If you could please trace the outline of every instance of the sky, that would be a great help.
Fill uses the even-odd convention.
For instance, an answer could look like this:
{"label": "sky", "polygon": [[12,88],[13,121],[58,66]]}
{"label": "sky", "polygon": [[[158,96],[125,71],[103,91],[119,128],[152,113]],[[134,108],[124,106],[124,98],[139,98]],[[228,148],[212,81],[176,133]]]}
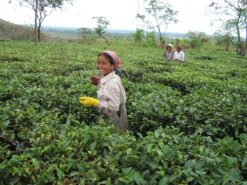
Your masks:
{"label": "sky", "polygon": [[[135,18],[139,8],[141,10],[141,0],[74,0],[72,5],[66,3],[62,10],[57,10],[51,13],[43,22],[43,26],[73,27],[77,28],[84,27],[92,28],[95,27],[95,22],[91,17],[104,16],[110,22],[109,29],[134,30],[137,28],[137,23]],[[166,30],[163,31],[171,32],[186,33],[190,31],[197,31],[204,32],[208,34],[214,34],[215,28],[211,26],[212,19],[209,15],[207,7],[212,0],[166,0],[172,6],[174,10],[178,11],[177,20],[178,18],[178,24],[169,24]],[[0,0],[0,18],[17,24],[33,25],[34,20],[33,11],[25,7],[20,7],[16,0],[12,0],[12,3],[9,3],[9,0]]]}

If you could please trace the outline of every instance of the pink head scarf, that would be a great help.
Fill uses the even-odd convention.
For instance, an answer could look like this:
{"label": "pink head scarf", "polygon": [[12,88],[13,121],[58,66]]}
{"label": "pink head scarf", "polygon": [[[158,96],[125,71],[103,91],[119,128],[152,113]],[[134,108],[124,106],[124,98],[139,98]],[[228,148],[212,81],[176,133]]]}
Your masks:
{"label": "pink head scarf", "polygon": [[111,56],[113,60],[114,64],[115,69],[116,68],[119,68],[121,63],[121,62],[115,52],[108,50],[106,50],[101,53],[105,53]]}

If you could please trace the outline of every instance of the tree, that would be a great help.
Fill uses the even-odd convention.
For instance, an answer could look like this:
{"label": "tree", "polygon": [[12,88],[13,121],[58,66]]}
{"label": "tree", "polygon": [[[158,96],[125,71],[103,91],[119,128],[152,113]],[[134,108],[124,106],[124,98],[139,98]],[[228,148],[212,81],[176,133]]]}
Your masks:
{"label": "tree", "polygon": [[17,0],[19,1],[21,6],[24,6],[29,8],[33,10],[34,12],[35,32],[35,41],[36,41],[40,42],[41,38],[41,30],[42,24],[46,17],[52,13],[55,9],[61,9],[63,6],[65,2],[72,2],[72,0]]}
{"label": "tree", "polygon": [[[246,18],[247,10],[247,0],[213,0],[209,7],[214,8],[212,9],[216,12],[214,13],[225,15],[226,19],[226,22],[231,22],[235,27],[237,38],[236,47],[238,56],[239,55],[245,55],[245,51],[247,47],[247,22]],[[244,45],[241,38],[241,29],[242,31],[245,27],[246,34],[245,43],[245,47]]]}
{"label": "tree", "polygon": [[143,43],[145,36],[145,31],[142,29],[137,29],[132,35],[133,38],[135,42],[139,44]]}
{"label": "tree", "polygon": [[88,41],[89,39],[90,37],[91,39],[94,33],[94,32],[91,28],[87,28],[83,27],[79,29],[79,31],[82,36],[83,41]]}
{"label": "tree", "polygon": [[190,40],[190,44],[192,48],[196,48],[200,47],[203,43],[208,42],[209,39],[207,35],[203,32],[191,32],[191,31],[187,33],[188,37]]}
{"label": "tree", "polygon": [[167,3],[162,2],[159,0],[144,0],[144,13],[142,14],[138,13],[137,15],[137,19],[142,21],[146,26],[147,24],[148,29],[150,29],[158,34],[160,43],[160,46],[163,47],[165,43],[164,44],[164,39],[162,35],[162,28],[167,29],[169,23],[176,23],[177,21],[175,18],[178,12],[172,9],[171,5],[170,5]]}
{"label": "tree", "polygon": [[241,24],[242,24],[245,30],[245,51],[247,51],[247,9],[244,9],[246,10],[242,13],[244,14],[242,21],[241,19]]}
{"label": "tree", "polygon": [[154,32],[147,32],[145,38],[145,43],[147,46],[151,46],[152,47],[156,46],[156,33]]}
{"label": "tree", "polygon": [[146,32],[142,29],[137,29],[132,35],[133,38],[135,43],[137,43],[139,45],[146,46],[150,46],[152,47],[156,45],[156,33],[154,32]]}
{"label": "tree", "polygon": [[235,25],[228,21],[229,22],[224,22],[222,28],[214,35],[217,37],[216,40],[218,44],[223,45],[225,46],[225,50],[228,51],[229,51],[229,49],[232,44],[234,45],[234,38],[232,34],[233,31],[232,31],[235,27]]}
{"label": "tree", "polygon": [[38,13],[38,0],[35,0],[35,11],[34,9],[35,13],[35,25],[34,23],[35,29],[34,28],[35,33],[35,44],[37,44],[38,40],[37,27]]}
{"label": "tree", "polygon": [[101,38],[103,38],[109,47],[110,44],[105,35],[107,27],[110,23],[105,17],[101,16],[99,17],[93,17],[93,19],[96,19],[97,27],[95,29],[96,34]]}

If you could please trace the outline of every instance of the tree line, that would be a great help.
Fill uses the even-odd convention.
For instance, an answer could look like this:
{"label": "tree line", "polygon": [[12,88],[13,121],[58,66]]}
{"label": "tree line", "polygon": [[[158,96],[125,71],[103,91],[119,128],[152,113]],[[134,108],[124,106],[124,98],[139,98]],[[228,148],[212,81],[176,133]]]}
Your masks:
{"label": "tree line", "polygon": [[[213,13],[220,16],[214,16],[218,19],[216,20],[221,23],[220,31],[217,33],[221,40],[225,45],[227,50],[228,50],[231,43],[236,49],[238,55],[245,55],[247,48],[247,0],[212,0],[208,7]],[[142,37],[145,31],[147,32],[146,39],[152,39],[157,36],[161,47],[164,47],[165,41],[163,34],[170,24],[176,24],[178,21],[176,17],[178,13],[169,3],[159,0],[141,0],[141,3],[137,0],[141,7],[142,11],[138,10],[136,15],[136,19],[138,22],[137,29],[133,36],[135,40]],[[57,9],[62,9],[65,3],[69,3],[73,6],[73,0],[17,0],[20,4],[20,6],[24,6],[29,8],[33,10],[34,14],[34,31],[35,43],[40,42],[41,38],[41,28],[44,21],[51,13]],[[94,20],[96,20],[97,26],[94,30],[98,36],[105,40],[108,46],[110,43],[105,35],[107,28],[110,23],[103,15],[98,17],[93,17]],[[80,30],[84,38],[93,31],[89,28],[85,28],[83,26]],[[241,32],[245,32],[245,38],[241,38]],[[225,18],[223,19],[218,18],[224,15]],[[192,32],[188,34],[193,36]]]}

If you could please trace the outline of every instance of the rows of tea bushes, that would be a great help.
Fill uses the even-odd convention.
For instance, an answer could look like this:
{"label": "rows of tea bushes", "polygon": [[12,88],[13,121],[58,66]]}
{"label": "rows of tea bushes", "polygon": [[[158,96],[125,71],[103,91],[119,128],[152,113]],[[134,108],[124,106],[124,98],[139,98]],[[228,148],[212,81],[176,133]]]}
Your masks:
{"label": "rows of tea bushes", "polygon": [[115,50],[118,54],[122,61],[122,80],[126,90],[128,119],[130,126],[130,131],[126,133],[117,130],[101,115],[94,109],[80,106],[78,99],[81,95],[96,96],[96,87],[90,84],[90,76],[96,73],[96,56],[105,47],[99,44],[87,45],[72,43],[42,43],[36,46],[28,42],[12,42],[5,41],[0,44],[0,175],[0,184],[149,184],[213,184],[226,184],[247,184],[247,68],[246,58],[238,58],[232,53],[227,53],[221,50],[215,51],[205,50],[200,52],[193,50],[186,51],[186,63],[165,62],[162,56],[163,51],[158,48],[141,48],[124,44],[112,45],[110,49]]}
{"label": "rows of tea bushes", "polygon": [[33,130],[27,133],[29,146],[19,146],[16,151],[10,151],[9,147],[1,147],[1,174],[6,174],[0,178],[2,183],[15,184],[114,184],[240,184],[246,177],[246,168],[247,164],[246,155],[242,155],[246,152],[247,137],[244,134],[240,135],[238,141],[228,137],[214,142],[210,137],[202,137],[198,135],[189,136],[179,133],[177,129],[161,128],[153,132],[148,132],[147,136],[136,139],[133,135],[116,132],[114,128],[108,126],[102,121],[92,127],[86,126],[74,126],[70,123],[59,125],[49,120],[45,123],[39,123],[34,126]]}
{"label": "rows of tea bushes", "polygon": [[[237,60],[229,62],[225,59],[224,61],[218,61],[216,57],[222,57],[215,54],[213,61],[199,61],[192,59],[185,64],[173,63],[165,63],[162,61],[149,60],[144,64],[126,69],[127,87],[130,86],[131,95],[128,102],[130,113],[134,121],[132,125],[135,129],[143,133],[149,130],[154,130],[160,126],[172,125],[178,128],[187,134],[197,133],[215,138],[221,138],[227,135],[235,137],[242,133],[246,133],[247,125],[247,79],[246,62]],[[233,58],[236,56],[230,56]]]}

